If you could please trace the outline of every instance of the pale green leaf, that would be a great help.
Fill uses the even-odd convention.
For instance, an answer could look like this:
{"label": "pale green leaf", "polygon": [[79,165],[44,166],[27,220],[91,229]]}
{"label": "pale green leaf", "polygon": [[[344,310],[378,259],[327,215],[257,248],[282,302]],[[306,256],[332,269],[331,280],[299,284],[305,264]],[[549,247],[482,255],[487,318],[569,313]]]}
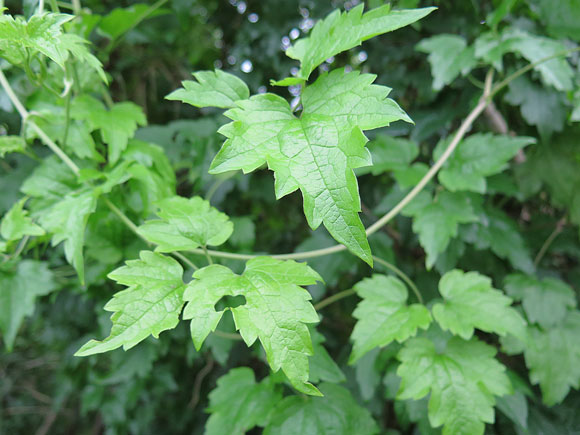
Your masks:
{"label": "pale green leaf", "polygon": [[453,82],[457,76],[461,75],[465,76],[476,66],[477,62],[474,47],[468,47],[464,38],[458,35],[445,34],[441,34],[423,40],[416,46],[417,50],[429,54],[428,59],[430,64],[433,77],[433,82],[432,86],[434,90],[439,91],[445,86]]}
{"label": "pale green leaf", "polygon": [[527,317],[530,323],[537,323],[543,328],[547,329],[561,323],[566,316],[569,309],[576,307],[576,298],[575,293],[572,288],[562,281],[554,278],[545,278],[540,280],[532,276],[520,274],[516,274],[507,276],[504,283],[507,293],[516,300],[521,301]]}
{"label": "pale green leaf", "polygon": [[426,260],[426,264],[427,268],[431,268],[434,264],[439,254],[445,250],[452,238],[457,236],[459,224],[477,221],[477,216],[474,212],[470,198],[466,195],[458,192],[454,193],[446,191],[441,191],[434,199],[431,203],[424,204],[418,203],[412,207],[404,210],[403,214],[413,216],[413,230],[419,235],[419,240],[427,255]]}
{"label": "pale green leaf", "polygon": [[275,84],[282,85],[288,85],[300,83],[307,80],[316,67],[321,64],[327,59],[359,45],[364,41],[379,35],[404,27],[417,21],[436,9],[430,8],[391,11],[389,4],[363,13],[364,5],[362,3],[347,12],[336,10],[315,25],[308,37],[299,40],[285,51],[288,57],[301,61],[301,68],[295,77],[285,79]]}
{"label": "pale green leaf", "polygon": [[0,234],[5,240],[10,241],[19,240],[26,236],[40,236],[45,234],[43,229],[32,221],[32,220],[28,215],[28,211],[23,208],[27,199],[23,198],[12,206],[12,208],[5,214],[0,223]]}
{"label": "pale green leaf", "polygon": [[443,435],[462,434],[479,435],[484,433],[484,423],[494,423],[494,396],[510,395],[512,391],[511,383],[505,372],[505,367],[494,358],[496,349],[474,338],[468,341],[455,337],[447,342],[444,350],[436,349],[434,343],[425,338],[415,338],[406,342],[398,357],[401,363],[396,373],[402,378],[398,399],[420,399],[430,393],[428,407],[429,421],[433,427],[443,426]]}
{"label": "pale green leaf", "polygon": [[188,199],[176,196],[161,200],[158,204],[159,209],[156,214],[162,219],[146,221],[139,229],[139,233],[149,241],[158,245],[155,250],[161,252],[186,251],[209,245],[215,246],[220,245],[226,241],[232,233],[233,225],[229,220],[228,216],[211,207],[209,203],[198,196]]}
{"label": "pale green leaf", "polygon": [[354,72],[346,73],[342,68],[327,74],[322,74],[314,84],[304,89],[302,97],[303,113],[299,119],[294,116],[286,100],[271,94],[262,94],[237,102],[238,107],[224,113],[234,122],[221,127],[220,132],[228,138],[212,164],[210,172],[217,173],[240,169],[246,172],[251,172],[265,163],[275,172],[277,199],[300,189],[304,199],[304,211],[310,226],[315,230],[322,222],[334,238],[368,263],[372,264],[369,245],[359,216],[360,204],[357,182],[353,169],[371,164],[370,155],[365,146],[367,140],[362,131],[377,128],[398,120],[411,121],[393,100],[387,99],[389,88],[372,84],[376,76]]}
{"label": "pale green leaf", "polygon": [[205,427],[205,434],[210,435],[230,435],[244,434],[256,426],[263,426],[274,408],[282,399],[280,392],[276,390],[274,384],[267,378],[258,384],[255,380],[254,373],[250,368],[242,367],[233,369],[218,379],[216,388],[209,393],[209,406],[206,411],[212,413]]}
{"label": "pale green leaf", "polygon": [[197,81],[182,81],[183,88],[177,90],[166,96],[166,99],[180,101],[198,107],[236,108],[236,101],[245,100],[249,98],[249,90],[244,81],[232,74],[219,70],[212,71],[199,71],[192,74]]}
{"label": "pale green leaf", "polygon": [[[507,168],[509,162],[522,148],[537,141],[532,137],[513,137],[506,135],[494,135],[488,134],[474,134],[461,142],[438,175],[440,182],[448,189],[452,191],[463,190],[485,193],[487,188],[486,177],[497,174]],[[439,142],[433,156],[436,161],[448,146],[449,140]]]}
{"label": "pale green leaf", "polygon": [[64,248],[67,261],[74,266],[79,276],[80,281],[84,284],[84,271],[83,250],[85,230],[89,216],[95,211],[97,199],[94,191],[86,191],[78,194],[70,194],[66,196],[60,201],[56,203],[39,218],[40,225],[48,232],[52,234],[51,245],[55,246],[64,241]]}
{"label": "pale green leaf", "polygon": [[408,292],[405,286],[399,279],[375,274],[371,278],[367,278],[355,285],[354,289],[363,300],[357,306],[352,316],[358,319],[351,336],[354,346],[348,363],[353,364],[369,351],[377,347],[383,347],[394,341],[401,343],[411,337],[415,336],[419,328],[426,330],[431,322],[431,316],[426,307],[420,304],[407,305]]}
{"label": "pale green leaf", "polygon": [[244,296],[245,304],[231,309],[236,326],[245,342],[250,347],[258,338],[266,352],[269,364],[274,373],[281,368],[296,389],[307,394],[319,395],[318,389],[308,382],[309,369],[308,357],[314,353],[307,323],[318,323],[318,317],[310,301],[311,295],[300,286],[311,285],[320,279],[319,275],[304,263],[277,260],[270,257],[257,257],[247,262],[245,270],[241,276],[220,265],[212,265],[196,271],[192,277],[196,278],[187,287],[183,298],[188,302],[184,311],[184,319],[191,319],[191,333],[196,349],[200,348],[208,334],[216,328],[224,312],[215,310],[215,304],[224,296]]}
{"label": "pale green leaf", "polygon": [[21,136],[0,136],[0,158],[4,158],[6,154],[18,152],[24,152],[26,148],[26,143]]}
{"label": "pale green leaf", "polygon": [[24,318],[33,314],[36,298],[48,294],[56,288],[52,273],[48,268],[47,263],[31,260],[22,260],[14,269],[4,266],[0,270],[0,328],[5,346],[8,350],[12,349],[15,338]]}
{"label": "pale green leaf", "polygon": [[458,335],[466,340],[472,337],[476,328],[486,332],[492,332],[502,336],[511,334],[523,340],[526,340],[526,322],[515,309],[511,307],[512,299],[492,287],[491,279],[476,272],[464,272],[460,270],[453,270],[444,274],[439,283],[439,291],[444,299],[444,303],[437,303],[432,307],[433,316],[443,330],[450,330],[453,334]]}
{"label": "pale green leaf", "polygon": [[76,352],[75,356],[86,356],[116,349],[122,346],[125,350],[130,349],[151,335],[157,338],[161,332],[174,328],[178,323],[183,304],[183,293],[186,285],[182,282],[183,270],[180,264],[172,258],[149,251],[141,251],[139,260],[130,260],[123,266],[110,273],[109,278],[129,288],[115,294],[111,300],[103,308],[114,313],[111,318],[113,324],[109,337],[101,341],[91,340],[84,345]]}
{"label": "pale green leaf", "polygon": [[379,433],[379,429],[368,410],[360,406],[345,388],[332,384],[321,384],[320,388],[325,397],[311,397],[305,398],[298,396],[289,396],[278,402],[264,431],[264,435],[308,435],[331,434],[360,434],[371,435]]}

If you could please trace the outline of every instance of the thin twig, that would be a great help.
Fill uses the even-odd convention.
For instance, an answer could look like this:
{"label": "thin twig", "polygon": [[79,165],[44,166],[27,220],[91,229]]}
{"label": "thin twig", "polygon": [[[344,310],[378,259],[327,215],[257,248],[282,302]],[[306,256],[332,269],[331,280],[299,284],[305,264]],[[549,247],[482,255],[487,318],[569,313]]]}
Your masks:
{"label": "thin twig", "polygon": [[314,305],[314,309],[318,311],[335,302],[355,294],[355,291],[352,289],[348,289],[335,294],[329,297],[322,300],[316,304]]}
{"label": "thin twig", "polygon": [[555,228],[545,241],[541,247],[537,255],[534,260],[534,266],[537,268],[543,258],[551,245],[557,237],[563,230],[566,224],[566,216],[563,216],[557,223]]}
{"label": "thin twig", "polygon": [[187,407],[194,410],[200,399],[200,394],[202,383],[205,378],[211,371],[213,369],[214,363],[213,357],[209,354],[208,354],[206,363],[202,369],[198,373],[195,379],[192,397]]}

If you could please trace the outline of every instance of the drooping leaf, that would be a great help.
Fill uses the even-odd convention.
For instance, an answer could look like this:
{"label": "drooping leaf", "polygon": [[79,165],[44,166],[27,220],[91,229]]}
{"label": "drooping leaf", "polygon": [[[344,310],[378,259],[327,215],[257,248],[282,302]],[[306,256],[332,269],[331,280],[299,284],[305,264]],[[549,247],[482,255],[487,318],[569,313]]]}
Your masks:
{"label": "drooping leaf", "polygon": [[511,307],[511,299],[492,287],[491,279],[476,272],[465,272],[456,269],[446,273],[439,282],[439,290],[444,299],[444,303],[437,303],[432,307],[433,316],[443,330],[449,330],[453,333],[467,340],[473,336],[475,328],[488,332],[492,332],[504,336],[509,333],[523,340],[526,338],[526,322],[515,309]]}
{"label": "drooping leaf", "polygon": [[444,350],[436,349],[435,344],[426,338],[414,338],[406,342],[398,357],[401,363],[396,373],[402,378],[398,399],[420,399],[430,393],[428,408],[429,420],[433,427],[443,426],[443,435],[463,433],[473,435],[484,434],[484,423],[494,423],[494,396],[503,396],[511,393],[511,384],[505,373],[505,367],[495,359],[496,349],[474,338],[468,341],[453,336],[447,343]]}
{"label": "drooping leaf", "polygon": [[227,73],[221,70],[212,71],[199,71],[192,74],[197,81],[182,81],[183,88],[175,91],[168,95],[165,99],[179,101],[198,107],[236,108],[236,101],[248,99],[250,95],[249,90],[244,81],[232,74]]}
{"label": "drooping leaf", "polygon": [[318,389],[308,382],[308,356],[312,355],[313,349],[307,324],[318,322],[318,317],[310,301],[311,295],[300,286],[314,284],[321,277],[304,263],[276,260],[270,257],[258,257],[247,262],[245,271],[240,277],[222,265],[212,265],[194,272],[194,281],[188,285],[183,298],[188,302],[184,311],[184,319],[191,319],[191,333],[195,345],[198,350],[210,332],[216,328],[224,312],[215,310],[215,304],[224,296],[243,296],[246,303],[231,309],[236,326],[245,342],[250,347],[258,338],[264,348],[271,368],[275,372],[281,368],[296,389],[307,394],[319,395]]}
{"label": "drooping leaf", "polygon": [[367,278],[355,285],[354,289],[363,300],[358,305],[353,314],[358,320],[351,335],[351,339],[354,343],[353,350],[349,362],[353,364],[369,351],[377,347],[383,347],[394,341],[401,343],[411,337],[415,336],[419,328],[426,330],[431,322],[431,316],[426,307],[420,304],[407,305],[408,292],[405,286],[399,279],[375,274],[371,278]]}
{"label": "drooping leaf", "polygon": [[474,46],[468,47],[464,37],[457,35],[445,34],[441,34],[423,40],[416,46],[417,50],[429,54],[428,59],[431,66],[432,74],[434,79],[432,86],[434,90],[439,91],[445,86],[453,82],[457,76],[467,74],[477,65]]}
{"label": "drooping leaf", "polygon": [[521,301],[528,320],[532,323],[537,323],[543,328],[547,329],[561,323],[567,315],[568,310],[576,307],[576,297],[574,291],[567,284],[560,280],[553,278],[545,278],[540,280],[532,276],[520,274],[514,274],[507,277],[504,284],[508,294],[516,300]]}
{"label": "drooping leaf", "polygon": [[319,386],[325,397],[310,397],[306,399],[295,395],[286,397],[278,403],[271,416],[270,421],[264,431],[264,435],[288,435],[349,434],[357,433],[370,435],[378,433],[379,429],[368,410],[360,406],[354,399],[349,391],[337,385],[324,383]]}
{"label": "drooping leaf", "polygon": [[313,327],[310,329],[313,347],[313,354],[309,359],[310,376],[309,380],[314,383],[322,381],[336,383],[340,383],[346,381],[346,377],[340,368],[328,353],[323,344],[325,340],[324,336]]}
{"label": "drooping leaf", "polygon": [[286,78],[275,84],[284,86],[301,83],[307,80],[316,67],[327,59],[361,44],[364,41],[379,35],[404,27],[417,21],[436,9],[430,8],[391,11],[389,5],[373,9],[363,14],[364,4],[360,4],[347,12],[335,11],[315,25],[308,37],[299,40],[286,50],[286,56],[300,61],[301,67],[296,77]]}
{"label": "drooping leaf", "polygon": [[[464,190],[485,193],[487,188],[486,177],[499,173],[507,167],[508,161],[512,158],[524,147],[535,142],[535,138],[527,137],[513,137],[506,135],[494,135],[488,134],[475,134],[462,141],[449,159],[444,167],[438,174],[439,180],[450,191]],[[448,146],[449,141],[441,141],[436,148],[433,156],[436,161]]]}
{"label": "drooping leaf", "polygon": [[161,219],[146,221],[139,229],[139,233],[148,240],[158,245],[155,250],[159,252],[168,252],[190,250],[209,245],[216,246],[225,242],[233,232],[233,225],[229,220],[228,216],[212,207],[208,202],[199,197],[193,197],[189,199],[175,196],[161,200],[158,204],[159,210],[157,214]]}
{"label": "drooping leaf", "polygon": [[8,154],[18,152],[23,152],[26,147],[26,143],[21,136],[0,136],[0,158],[4,158]]}
{"label": "drooping leaf", "polygon": [[19,240],[25,236],[40,236],[45,234],[44,230],[32,221],[32,220],[28,215],[28,211],[23,208],[27,199],[23,198],[12,206],[12,207],[5,215],[0,222],[0,234],[5,240],[10,241]]}
{"label": "drooping leaf", "polygon": [[31,260],[23,260],[13,269],[4,265],[0,269],[0,328],[6,348],[11,351],[15,338],[24,318],[33,314],[36,298],[48,294],[56,288],[52,273],[49,269],[47,263]]}
{"label": "drooping leaf", "polygon": [[89,217],[95,210],[97,201],[97,197],[94,191],[89,190],[75,194],[70,194],[66,196],[60,201],[56,203],[41,216],[39,220],[41,225],[47,232],[52,233],[52,246],[55,246],[64,241],[64,248],[67,261],[74,266],[78,274],[80,280],[84,285],[84,269],[83,252],[85,228]]}
{"label": "drooping leaf", "polygon": [[182,280],[183,270],[180,264],[172,258],[149,251],[141,251],[139,260],[130,260],[123,266],[110,273],[108,277],[129,288],[115,294],[111,300],[103,308],[114,313],[111,318],[113,324],[110,335],[102,341],[91,340],[84,345],[76,352],[75,356],[86,356],[116,349],[122,346],[125,350],[130,349],[151,335],[157,338],[161,332],[174,328],[178,323],[183,304],[183,294],[185,286]]}
{"label": "drooping leaf", "polygon": [[443,252],[448,245],[451,238],[457,236],[459,223],[467,223],[477,221],[477,216],[474,212],[470,199],[467,195],[457,192],[441,191],[431,203],[418,203],[406,208],[402,213],[413,217],[413,230],[419,235],[419,240],[427,255],[426,260],[426,264],[427,268],[431,268],[435,262],[439,254]]}
{"label": "drooping leaf", "polygon": [[209,406],[206,411],[212,413],[205,427],[206,435],[243,434],[256,426],[264,426],[277,403],[282,400],[281,393],[274,388],[274,384],[267,378],[258,384],[255,380],[254,373],[250,368],[240,367],[231,370],[225,375],[218,379],[217,386],[209,395]]}
{"label": "drooping leaf", "polygon": [[294,116],[287,101],[273,94],[262,94],[237,102],[238,107],[225,113],[233,122],[221,128],[220,132],[228,138],[211,165],[210,173],[219,173],[240,169],[247,173],[266,163],[275,173],[277,199],[300,189],[304,199],[304,211],[310,226],[315,230],[322,222],[334,238],[368,263],[372,264],[369,245],[359,216],[360,206],[357,182],[353,169],[370,164],[370,154],[364,146],[367,140],[362,131],[384,126],[396,120],[410,120],[394,101],[386,98],[391,89],[372,84],[376,76],[355,72],[345,73],[343,68],[323,75],[312,85],[304,89],[302,97],[303,111],[300,119]]}
{"label": "drooping leaf", "polygon": [[143,3],[137,3],[125,8],[115,8],[100,20],[98,24],[98,29],[108,37],[114,40],[118,38],[133,28],[145,19],[150,19],[167,13],[169,11],[160,8],[153,10],[150,5]]}

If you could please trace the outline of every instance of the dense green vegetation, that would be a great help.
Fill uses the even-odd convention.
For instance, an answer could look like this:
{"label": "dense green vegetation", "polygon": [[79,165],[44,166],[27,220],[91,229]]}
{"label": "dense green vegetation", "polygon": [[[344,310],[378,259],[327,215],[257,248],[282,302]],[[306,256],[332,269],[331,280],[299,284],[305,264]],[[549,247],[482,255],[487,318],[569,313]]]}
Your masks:
{"label": "dense green vegetation", "polygon": [[0,344],[0,434],[79,434],[235,433],[295,434],[563,434],[580,432],[580,312],[578,307],[580,196],[580,4],[577,0],[287,1],[162,0],[151,2],[0,0]]}

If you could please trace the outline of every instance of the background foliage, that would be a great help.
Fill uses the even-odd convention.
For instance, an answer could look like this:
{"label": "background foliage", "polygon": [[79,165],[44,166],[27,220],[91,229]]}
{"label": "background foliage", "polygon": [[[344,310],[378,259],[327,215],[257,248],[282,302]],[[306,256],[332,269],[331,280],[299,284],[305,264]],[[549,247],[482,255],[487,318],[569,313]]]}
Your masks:
{"label": "background foliage", "polygon": [[[0,433],[239,433],[259,426],[266,433],[297,433],[297,421],[307,422],[299,433],[438,433],[501,433],[561,434],[579,432],[580,316],[577,309],[580,206],[579,136],[580,107],[579,30],[580,4],[575,0],[392,1],[393,8],[439,7],[425,19],[327,59],[312,75],[342,67],[378,75],[374,83],[392,88],[391,96],[412,119],[367,132],[374,166],[357,168],[363,223],[367,228],[395,206],[444,152],[458,127],[479,101],[489,68],[494,67],[496,84],[528,65],[534,66],[501,89],[436,177],[403,211],[369,239],[375,269],[346,251],[308,259],[308,265],[293,265],[294,281],[280,284],[296,303],[300,334],[311,334],[310,377],[303,379],[248,337],[263,336],[264,324],[235,333],[233,316],[250,316],[236,289],[244,288],[248,304],[259,273],[283,266],[262,258],[247,262],[213,256],[214,265],[196,272],[197,285],[185,288],[180,274],[193,275],[188,262],[206,266],[206,255],[192,254],[180,262],[159,253],[186,249],[160,244],[155,254],[140,254],[163,225],[182,226],[171,207],[191,207],[191,213],[208,213],[212,238],[185,240],[187,251],[207,244],[240,254],[277,254],[315,250],[336,244],[323,226],[312,232],[304,215],[301,194],[296,192],[276,201],[274,179],[267,169],[211,175],[210,165],[224,141],[217,129],[228,122],[221,109],[195,107],[166,99],[192,71],[222,69],[244,79],[251,94],[274,92],[298,107],[300,86],[278,87],[269,82],[302,73],[284,51],[300,37],[308,36],[316,22],[338,8],[350,10],[360,2],[175,0],[146,4],[122,1],[43,2],[47,12],[55,6],[78,17],[34,27],[37,1],[5,1],[6,15],[25,17],[16,24],[0,21],[0,66],[37,128],[26,126],[4,88],[0,93],[0,329],[4,350],[0,356]],[[183,323],[170,316],[119,341],[86,342],[111,331],[110,310],[122,318],[124,306],[143,303],[143,287],[153,296],[172,294],[177,308],[219,285],[224,293],[203,303],[226,310],[215,334],[191,340],[197,313],[186,305]],[[44,133],[81,167],[78,177],[46,147]],[[134,279],[130,268],[159,271],[159,282]],[[321,320],[312,313],[299,286],[307,287]],[[137,343],[136,347],[80,358],[75,356]],[[187,199],[199,195],[231,220],[198,198],[189,203],[171,198],[175,193]],[[12,40],[15,28],[28,21],[28,30]],[[310,395],[318,387],[324,398],[297,394],[291,386]],[[55,45],[38,42],[39,35],[50,39]],[[384,4],[370,0],[367,10]]]}

